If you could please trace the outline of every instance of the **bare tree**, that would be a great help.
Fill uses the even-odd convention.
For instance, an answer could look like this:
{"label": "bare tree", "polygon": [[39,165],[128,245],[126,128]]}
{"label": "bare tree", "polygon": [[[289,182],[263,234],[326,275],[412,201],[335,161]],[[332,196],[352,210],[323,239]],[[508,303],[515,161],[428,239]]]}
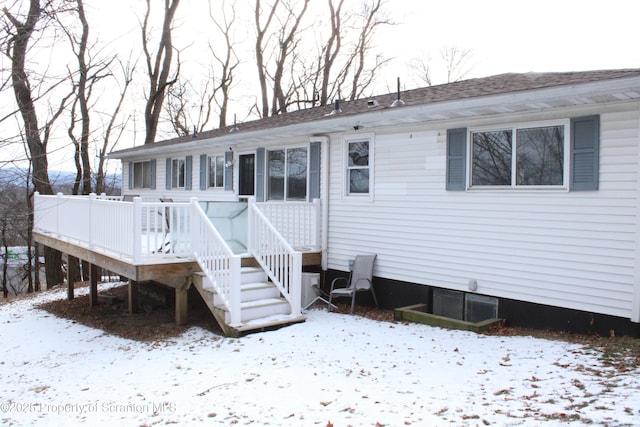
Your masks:
{"label": "bare tree", "polygon": [[1,226],[0,237],[1,242],[3,249],[3,259],[2,282],[2,292],[5,299],[8,297],[8,268],[9,252],[7,240],[6,236],[7,224],[7,218],[3,217]]}
{"label": "bare tree", "polygon": [[[76,57],[78,61],[78,71],[77,94],[74,104],[79,106],[81,118],[81,133],[80,138],[75,145],[77,148],[76,152],[80,159],[77,163],[78,169],[78,173],[82,175],[82,194],[87,195],[91,193],[91,168],[89,154],[90,120],[88,101],[90,96],[87,91],[89,67],[86,56],[89,31],[89,25],[85,16],[83,0],[76,0],[78,18],[81,24],[81,35],[77,45]],[[73,194],[78,194],[77,189]]]}
{"label": "bare tree", "polygon": [[200,89],[193,89],[191,82],[180,78],[167,90],[167,98],[166,109],[170,119],[173,128],[177,136],[185,136],[202,132],[208,124],[212,113],[215,93],[214,80],[211,69],[209,75],[204,81]]}
{"label": "bare tree", "polygon": [[[269,10],[266,22],[262,23],[263,6],[260,0],[256,0],[255,7],[255,22],[257,34],[256,43],[256,61],[258,69],[258,76],[261,90],[260,109],[261,118],[287,111],[288,106],[291,102],[292,91],[285,88],[285,73],[301,37],[299,31],[302,20],[308,8],[309,0],[303,0],[302,6],[296,10],[295,6],[301,2],[275,0]],[[271,24],[278,21],[279,27],[272,29]]]}
{"label": "bare tree", "polygon": [[269,105],[268,88],[266,63],[265,52],[265,46],[268,31],[276,13],[280,0],[275,0],[269,11],[266,22],[262,23],[261,18],[263,13],[261,0],[256,0],[254,13],[256,30],[257,32],[255,46],[256,62],[258,74],[258,79],[260,86],[260,101],[261,107],[257,108],[261,117],[269,117]]}
{"label": "bare tree", "polygon": [[342,46],[342,8],[345,0],[339,0],[338,5],[334,7],[333,0],[328,0],[330,19],[330,34],[327,40],[323,45],[323,49],[321,53],[322,61],[319,63],[320,69],[318,74],[321,75],[320,83],[319,100],[320,105],[326,105],[330,100],[330,96],[333,95],[330,91],[330,87],[332,79],[332,69],[339,54]]}
{"label": "bare tree", "polygon": [[377,72],[388,60],[379,55],[373,53],[375,37],[378,28],[383,25],[393,25],[393,21],[386,17],[384,0],[367,0],[362,3],[360,10],[354,11],[345,8],[345,0],[328,0],[328,25],[321,26],[321,31],[328,27],[328,37],[318,39],[319,53],[312,67],[308,67],[301,60],[303,70],[299,85],[297,89],[305,103],[324,105],[331,103],[336,98],[342,98],[343,93],[347,94],[346,98],[351,100],[359,98],[371,85]]}
{"label": "bare tree", "polygon": [[120,67],[122,75],[120,82],[120,91],[117,102],[111,113],[107,114],[109,118],[102,137],[102,145],[98,152],[98,164],[96,168],[96,180],[95,189],[96,193],[101,193],[106,192],[107,188],[105,178],[106,158],[108,151],[116,146],[120,139],[125,127],[124,123],[119,123],[118,118],[129,87],[133,79],[133,73],[135,66],[130,63],[124,64],[119,61],[116,62]]}
{"label": "bare tree", "polygon": [[367,61],[370,57],[370,52],[373,47],[374,36],[378,28],[383,25],[389,25],[393,22],[382,13],[382,7],[384,4],[384,0],[371,0],[371,3],[364,3],[362,11],[360,15],[361,19],[361,27],[357,43],[348,64],[353,66],[350,80],[351,86],[348,99],[353,100],[358,99],[372,83],[377,72],[388,60],[379,55],[375,55],[375,62],[367,67]]}
{"label": "bare tree", "polygon": [[[71,49],[77,61],[77,68],[68,69],[69,77],[74,84],[75,94],[70,110],[70,120],[67,133],[75,149],[74,161],[76,166],[77,176],[72,190],[73,194],[90,194],[93,186],[92,173],[95,169],[95,192],[100,193],[106,191],[105,178],[105,171],[107,150],[112,146],[111,137],[118,126],[120,131],[115,136],[117,141],[122,133],[124,126],[120,126],[119,115],[128,89],[132,81],[134,65],[130,62],[125,65],[115,55],[109,58],[97,59],[92,53],[96,45],[89,45],[89,26],[84,9],[84,0],[73,0],[76,5],[73,9],[73,13],[77,16],[81,27],[77,35],[74,28],[61,22],[60,26],[66,34],[69,40]],[[101,146],[96,147],[97,157],[97,164],[94,169],[91,164],[91,139],[97,135],[98,130],[93,128],[92,116],[101,114],[93,93],[99,89],[98,83],[106,80],[117,83],[121,89],[118,96],[104,97],[110,100],[116,98],[116,104],[113,111],[103,114],[109,118],[101,137],[102,141]],[[119,66],[121,77],[117,77],[112,69]],[[80,123],[80,135],[76,134],[76,123]]]}
{"label": "bare tree", "polygon": [[450,83],[462,80],[471,72],[472,68],[470,61],[473,55],[473,51],[470,49],[465,49],[455,45],[450,45],[442,48],[440,53],[445,64],[446,70],[447,83]]}
{"label": "bare tree", "polygon": [[285,3],[286,13],[286,19],[279,31],[278,48],[275,60],[275,69],[273,75],[273,96],[271,108],[271,115],[275,115],[281,113],[286,112],[289,102],[289,92],[284,90],[284,74],[286,65],[294,51],[298,43],[299,39],[298,29],[302,19],[308,7],[309,0],[304,0],[304,6],[296,13],[290,3]]}
{"label": "bare tree", "polygon": [[[29,43],[41,19],[47,16],[46,11],[42,8],[39,0],[30,0],[29,9],[22,21],[5,7],[3,11],[6,18],[5,25],[8,36],[5,45],[5,52],[11,61],[11,77],[14,94],[24,125],[24,135],[33,166],[32,179],[35,189],[43,194],[54,194],[48,175],[47,144],[52,124],[59,116],[64,108],[68,97],[61,101],[58,109],[44,127],[44,134],[42,138],[32,92],[32,88],[26,68],[26,62]],[[59,252],[51,248],[44,249],[47,283],[51,285],[62,283],[64,279],[62,272],[62,260]]]}
{"label": "bare tree", "polygon": [[465,49],[455,45],[446,45],[441,48],[439,57],[443,64],[438,64],[434,65],[431,57],[428,53],[412,60],[409,66],[413,71],[414,76],[419,84],[425,84],[430,87],[436,80],[433,76],[434,70],[437,74],[438,69],[443,69],[446,84],[462,80],[473,70],[473,65],[471,62],[473,58],[473,50],[469,49]]}
{"label": "bare tree", "polygon": [[218,63],[220,71],[217,85],[214,90],[214,98],[220,110],[219,115],[219,127],[225,127],[227,123],[227,118],[230,95],[229,93],[233,83],[236,69],[240,63],[234,47],[233,32],[236,21],[236,14],[235,5],[232,1],[230,8],[230,13],[226,13],[226,1],[222,1],[222,22],[216,19],[212,12],[210,3],[209,13],[211,18],[225,40],[225,45],[224,54],[220,55],[216,53],[215,49],[210,45],[209,46],[212,55]]}
{"label": "bare tree", "polygon": [[433,83],[432,74],[431,60],[430,56],[427,54],[419,58],[413,58],[409,64],[409,68],[412,70],[415,77],[418,81],[420,85],[425,84],[430,87]]}
{"label": "bare tree", "polygon": [[143,49],[146,60],[149,81],[148,96],[145,109],[145,121],[146,127],[145,144],[154,143],[167,89],[176,82],[179,71],[180,62],[178,58],[178,69],[175,73],[174,77],[170,79],[174,49],[172,39],[172,24],[180,0],[165,0],[163,26],[158,48],[153,59],[149,47],[149,22],[151,11],[151,0],[146,0],[147,7],[142,27],[142,35]]}

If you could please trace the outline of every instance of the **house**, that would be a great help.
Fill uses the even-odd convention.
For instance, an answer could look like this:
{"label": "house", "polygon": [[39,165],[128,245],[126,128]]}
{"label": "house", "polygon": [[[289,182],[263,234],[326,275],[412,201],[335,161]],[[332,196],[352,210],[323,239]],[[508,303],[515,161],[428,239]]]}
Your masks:
{"label": "house", "polygon": [[[355,253],[375,253],[374,288],[383,307],[390,308],[425,302],[435,313],[467,319],[490,314],[504,318],[512,325],[590,332],[638,335],[640,319],[640,68],[581,72],[502,74],[302,110],[198,134],[118,151],[110,156],[123,162],[123,198],[133,202],[91,200],[128,209],[136,231],[148,226],[146,233],[125,244],[137,246],[123,261],[142,269],[162,242],[152,240],[169,234],[172,260],[162,260],[174,270],[176,258],[189,267],[179,273],[177,289],[208,282],[231,308],[242,297],[234,292],[233,265],[253,262],[271,279],[292,307],[287,313],[300,320],[301,272],[317,265],[324,283],[347,269]],[[38,207],[70,205],[64,197],[36,200],[36,239],[65,251],[76,248],[83,236],[67,236],[45,224]],[[204,255],[198,237],[208,233],[226,243]],[[105,263],[98,257],[121,249],[102,249],[92,241],[90,261]],[[106,234],[122,235],[121,222],[107,222]],[[131,271],[124,275],[135,281],[151,278]],[[222,263],[203,268],[207,261],[224,259]],[[88,223],[85,235],[98,227]],[[196,210],[201,217],[195,229]]]}

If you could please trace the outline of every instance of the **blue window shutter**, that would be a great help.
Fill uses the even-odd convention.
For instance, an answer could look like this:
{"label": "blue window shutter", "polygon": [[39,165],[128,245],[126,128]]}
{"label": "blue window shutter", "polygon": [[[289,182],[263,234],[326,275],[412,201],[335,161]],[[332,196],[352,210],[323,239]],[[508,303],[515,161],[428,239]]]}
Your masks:
{"label": "blue window shutter", "polygon": [[166,182],[166,189],[169,190],[172,188],[172,178],[171,174],[172,170],[172,159],[167,157],[166,162],[166,168],[165,172]]}
{"label": "blue window shutter", "polygon": [[224,189],[228,191],[233,191],[233,151],[226,151],[224,157],[225,168],[224,173]]}
{"label": "blue window shutter", "polygon": [[597,190],[599,183],[599,150],[600,128],[600,119],[598,115],[573,118],[571,118],[570,135],[571,142],[570,155],[571,159],[570,188],[571,191],[582,191]]}
{"label": "blue window shutter", "polygon": [[200,183],[199,188],[203,191],[207,189],[207,173],[208,165],[207,163],[208,157],[206,154],[202,154],[201,156],[200,154],[200,170],[199,179]]}
{"label": "blue window shutter", "polygon": [[309,201],[320,198],[320,190],[321,192],[320,183],[321,151],[321,142],[315,141],[310,143],[309,164]]}
{"label": "blue window shutter", "polygon": [[192,190],[192,175],[193,161],[192,156],[186,156],[185,161],[185,190]]}
{"label": "blue window shutter", "polygon": [[462,191],[466,190],[466,163],[467,141],[467,128],[460,128],[458,129],[451,129],[447,130],[447,143],[446,178],[446,190],[453,191]]}
{"label": "blue window shutter", "polygon": [[255,197],[257,202],[265,202],[265,148],[258,148],[256,154],[256,178]]}
{"label": "blue window shutter", "polygon": [[128,187],[129,189],[133,189],[134,183],[134,162],[129,162],[128,168],[129,172],[128,181]]}
{"label": "blue window shutter", "polygon": [[150,189],[155,191],[156,187],[156,160],[151,158],[150,163]]}

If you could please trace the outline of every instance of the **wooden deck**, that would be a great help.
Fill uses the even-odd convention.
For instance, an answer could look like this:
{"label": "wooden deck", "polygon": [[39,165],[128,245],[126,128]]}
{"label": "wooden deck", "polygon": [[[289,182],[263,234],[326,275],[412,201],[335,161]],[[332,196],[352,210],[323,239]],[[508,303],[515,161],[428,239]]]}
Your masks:
{"label": "wooden deck", "polygon": [[200,271],[198,263],[191,259],[179,258],[153,259],[141,265],[135,265],[129,260],[119,258],[105,253],[92,250],[84,246],[57,239],[42,233],[34,232],[34,240],[39,243],[112,272],[116,274],[137,282],[157,282],[170,287],[176,288],[184,286],[185,280],[193,274]]}
{"label": "wooden deck", "polygon": [[[187,319],[187,292],[192,283],[193,275],[201,272],[201,268],[196,261],[190,258],[172,257],[160,258],[152,258],[136,265],[130,260],[91,249],[78,243],[74,243],[56,238],[46,234],[34,231],[33,235],[35,241],[43,245],[50,247],[70,256],[88,262],[91,266],[91,281],[90,302],[91,306],[97,304],[97,277],[94,267],[99,267],[129,279],[129,311],[134,313],[137,309],[137,284],[144,282],[158,283],[175,289],[176,304],[175,311],[175,319],[177,324],[184,324]],[[321,252],[303,252],[302,257],[302,266],[316,266],[321,264]],[[242,261],[242,266],[252,266],[257,265],[257,261],[251,257],[244,257]],[[68,283],[68,297],[73,299],[73,283]]]}

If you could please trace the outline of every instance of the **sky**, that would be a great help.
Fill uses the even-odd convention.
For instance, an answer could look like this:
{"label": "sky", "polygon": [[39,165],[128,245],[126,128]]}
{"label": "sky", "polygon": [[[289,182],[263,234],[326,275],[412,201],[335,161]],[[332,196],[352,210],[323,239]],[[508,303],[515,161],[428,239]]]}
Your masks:
{"label": "sky", "polygon": [[[430,0],[426,1],[406,0],[387,0],[385,6],[388,16],[396,25],[380,26],[375,48],[391,61],[382,71],[377,82],[382,91],[388,86],[395,87],[396,77],[410,81],[407,63],[416,58],[430,58],[438,83],[445,83],[439,52],[446,46],[456,46],[473,52],[469,77],[479,77],[508,72],[572,71],[620,68],[640,68],[640,51],[637,47],[637,18],[640,14],[640,4],[635,0],[612,0],[605,2],[586,2],[582,0],[539,0],[535,2],[522,2],[510,0]],[[198,57],[203,53],[197,43],[212,31],[207,9],[202,0],[181,0],[177,22],[177,45],[193,49]],[[97,33],[114,31],[113,21],[119,22],[118,28],[126,44],[140,36],[137,20],[130,11],[137,3],[126,0],[112,0],[93,7],[91,11],[98,20]],[[239,19],[243,20],[249,28],[247,34],[252,32],[252,17],[242,13]],[[235,0],[238,5],[252,5],[254,0]],[[363,0],[345,0],[353,7]],[[327,0],[315,0],[311,4],[323,5]],[[249,37],[245,34],[240,34],[237,38]]]}
{"label": "sky", "polygon": [[634,0],[613,0],[605,2],[590,2],[571,0],[540,0],[533,2],[501,0],[464,0],[430,1],[394,0],[388,4],[399,16],[399,25],[391,29],[390,43],[398,53],[398,57],[409,58],[424,51],[431,52],[432,59],[436,60],[441,46],[452,44],[473,51],[474,62],[472,78],[509,72],[538,72],[571,71],[619,68],[640,68],[640,51],[637,44],[638,40],[637,19],[640,14],[640,3]]}
{"label": "sky", "polygon": [[[520,336],[488,336],[418,324],[380,322],[353,315],[330,313],[320,306],[307,311],[307,322],[268,332],[252,334],[239,339],[227,338],[197,327],[188,328],[182,335],[159,342],[143,343],[118,337],[52,315],[33,306],[41,302],[66,298],[66,288],[41,293],[0,306],[0,341],[3,351],[0,375],[0,421],[7,426],[64,426],[163,425],[340,427],[353,426],[447,426],[508,425],[531,426],[591,425],[640,425],[640,369],[618,370],[601,353],[578,344]],[[108,290],[113,284],[100,284],[100,291]],[[87,293],[85,288],[76,290],[77,296]]]}
{"label": "sky", "polygon": [[[637,0],[610,0],[606,2],[586,2],[582,0],[539,0],[534,3],[504,0],[443,0],[439,1],[389,0],[386,4],[389,18],[397,24],[380,27],[375,48],[390,61],[378,73],[372,95],[395,91],[397,78],[401,79],[402,88],[412,88],[422,84],[407,64],[419,57],[431,65],[433,84],[446,83],[446,75],[440,52],[445,46],[455,46],[472,54],[467,64],[467,78],[480,77],[508,72],[540,72],[627,68],[640,68],[640,50],[637,45],[640,4]],[[112,0],[108,2],[84,0],[91,25],[91,37],[113,42],[106,48],[127,54],[133,45],[139,44],[141,13],[135,14],[132,9],[143,10],[143,0]],[[189,63],[200,61],[207,48],[202,40],[213,31],[205,1],[199,0],[181,0],[176,21],[176,46],[182,49],[181,57],[184,62],[182,72],[186,75]],[[235,113],[240,121],[244,120],[257,92],[249,83],[255,80],[255,66],[249,54],[243,64],[239,85],[232,94],[238,101],[230,107],[229,121]],[[129,120],[129,128],[118,148],[142,144],[144,127],[141,115],[144,108],[145,91],[140,87],[129,92],[133,97],[127,111],[130,117],[137,117],[133,132],[134,120]],[[59,149],[59,144],[51,143],[51,169],[73,169],[72,149]],[[15,147],[11,150],[0,150],[2,160],[24,156],[23,150]],[[241,13],[239,18],[251,26],[251,13]],[[250,29],[235,36],[250,42]],[[253,4],[253,0],[236,0],[236,4],[247,7]],[[58,137],[62,144],[69,144],[65,129]],[[361,0],[346,0],[351,5],[359,4]],[[312,4],[324,4],[324,0],[314,0]],[[111,167],[118,166],[119,162],[112,162]],[[157,139],[164,139],[170,136],[162,135]],[[13,130],[2,133],[13,134]]]}

